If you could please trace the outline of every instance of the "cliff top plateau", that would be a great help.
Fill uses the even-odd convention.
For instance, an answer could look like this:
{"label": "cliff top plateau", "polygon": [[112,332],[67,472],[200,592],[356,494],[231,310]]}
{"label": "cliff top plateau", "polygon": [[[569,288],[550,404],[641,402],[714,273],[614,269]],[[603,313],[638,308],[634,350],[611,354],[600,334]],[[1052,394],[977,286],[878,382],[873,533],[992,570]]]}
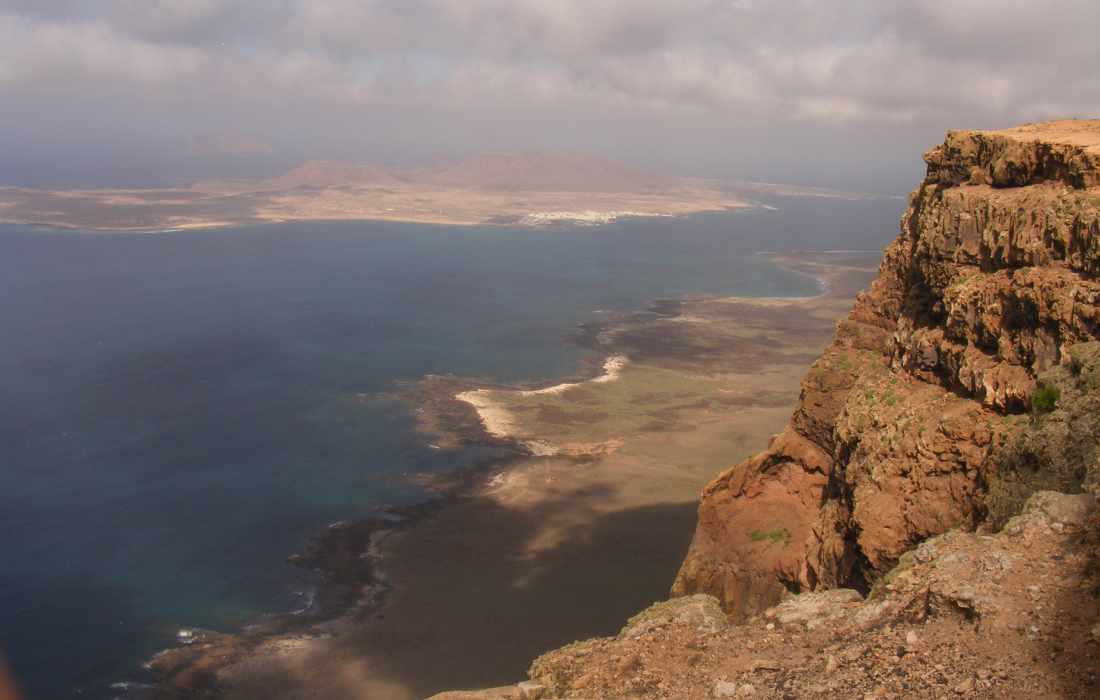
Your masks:
{"label": "cliff top plateau", "polygon": [[1075,146],[1093,154],[1100,154],[1100,119],[1092,120],[1062,120],[1027,124],[1006,129],[974,132],[989,135],[997,135],[1023,142],[1042,142]]}

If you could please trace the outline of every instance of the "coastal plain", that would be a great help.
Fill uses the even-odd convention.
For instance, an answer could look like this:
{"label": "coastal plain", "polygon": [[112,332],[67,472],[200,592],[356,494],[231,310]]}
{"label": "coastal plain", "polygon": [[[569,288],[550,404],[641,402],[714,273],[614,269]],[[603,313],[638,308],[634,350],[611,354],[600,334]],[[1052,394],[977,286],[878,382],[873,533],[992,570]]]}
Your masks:
{"label": "coastal plain", "polygon": [[553,386],[487,387],[474,380],[450,376],[428,376],[408,389],[408,399],[419,407],[422,427],[438,445],[482,443],[513,447],[514,458],[459,476],[421,477],[440,494],[436,502],[398,526],[373,533],[370,551],[375,567],[361,603],[336,619],[273,633],[216,636],[158,657],[152,666],[166,681],[164,688],[218,686],[229,697],[326,697],[417,698],[448,688],[503,684],[521,678],[534,655],[573,640],[613,632],[631,613],[665,597],[692,535],[699,491],[716,472],[761,449],[785,423],[799,394],[799,378],[828,341],[835,323],[874,274],[878,254],[846,253],[788,254],[772,258],[775,263],[818,278],[824,293],[812,298],[688,298],[660,302],[644,313],[627,314],[584,328],[579,338],[603,358],[576,380]]}
{"label": "coastal plain", "polygon": [[0,222],[86,230],[145,231],[224,227],[237,225],[310,220],[378,220],[468,226],[482,224],[538,225],[559,222],[599,224],[627,216],[673,216],[746,207],[747,200],[729,192],[714,180],[657,176],[611,161],[587,155],[506,153],[475,156],[451,165],[398,169],[324,161],[309,161],[277,177],[258,179],[212,180],[168,188],[60,189],[0,187]]}

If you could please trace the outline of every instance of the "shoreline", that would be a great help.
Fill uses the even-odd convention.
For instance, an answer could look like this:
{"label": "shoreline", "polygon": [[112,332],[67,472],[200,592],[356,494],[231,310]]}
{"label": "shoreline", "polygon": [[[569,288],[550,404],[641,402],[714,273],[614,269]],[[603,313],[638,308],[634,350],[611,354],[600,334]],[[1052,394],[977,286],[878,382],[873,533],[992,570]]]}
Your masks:
{"label": "shoreline", "polygon": [[512,439],[526,445],[515,432],[515,417],[503,406],[491,398],[492,391],[514,391],[520,396],[560,395],[587,384],[601,384],[615,381],[629,362],[629,358],[624,355],[614,355],[605,358],[602,364],[602,373],[594,377],[570,382],[564,382],[539,389],[494,389],[482,388],[463,391],[454,395],[454,399],[468,404],[472,406],[486,432],[493,437],[501,439]]}
{"label": "shoreline", "polygon": [[503,220],[501,216],[491,215],[485,220],[474,220],[436,216],[373,215],[368,217],[342,216],[308,217],[278,217],[243,220],[188,223],[165,227],[104,227],[54,222],[0,219],[0,225],[22,226],[59,233],[151,235],[197,231],[211,231],[229,228],[287,224],[324,222],[345,223],[389,223],[462,228],[482,227],[497,228],[516,228],[535,231],[544,231],[562,227],[589,228],[612,224],[625,219],[638,218],[677,218],[706,213],[729,212],[758,206],[750,203],[687,210],[673,213],[613,212],[597,212],[608,215],[597,220],[564,217],[546,218],[542,214],[557,214],[561,212],[533,212],[527,215]]}
{"label": "shoreline", "polygon": [[[815,276],[824,285],[822,294],[814,298],[684,297],[676,300],[655,300],[650,309],[591,323],[578,341],[606,354],[597,374],[541,388],[479,387],[457,377],[424,377],[409,399],[425,411],[423,427],[444,435],[438,442],[451,444],[495,444],[515,449],[459,472],[429,477],[429,495],[422,503],[395,509],[380,508],[400,520],[370,519],[331,526],[313,539],[311,546],[329,556],[297,556],[298,564],[323,562],[340,579],[346,607],[327,606],[331,614],[308,615],[186,646],[187,653],[157,657],[180,662],[172,669],[160,664],[161,683],[170,684],[183,673],[187,685],[230,681],[236,688],[274,688],[263,685],[284,671],[289,658],[314,657],[324,649],[352,667],[367,660],[377,669],[359,682],[370,688],[374,698],[413,698],[434,682],[420,677],[411,691],[406,685],[415,678],[407,665],[425,652],[400,640],[408,627],[454,636],[462,628],[491,648],[500,632],[476,632],[487,624],[476,617],[466,618],[479,608],[474,601],[448,590],[444,596],[470,612],[446,608],[447,631],[437,627],[438,614],[424,611],[433,572],[462,571],[465,547],[487,553],[472,560],[488,571],[478,579],[495,589],[504,586],[497,594],[483,593],[498,605],[522,604],[508,582],[518,576],[516,583],[528,589],[548,584],[528,580],[549,565],[537,561],[554,562],[551,571],[581,542],[562,549],[582,533],[589,538],[628,513],[629,530],[642,535],[652,549],[660,539],[663,560],[677,565],[690,534],[699,482],[705,483],[717,471],[712,464],[694,467],[690,474],[673,471],[660,478],[668,482],[667,493],[650,493],[643,477],[652,467],[632,451],[632,433],[579,435],[571,422],[559,424],[561,411],[590,405],[594,396],[615,388],[615,394],[631,387],[616,388],[634,374],[657,371],[659,375],[682,361],[676,353],[654,366],[648,333],[663,336],[659,322],[677,318],[710,315],[700,332],[720,323],[740,332],[736,312],[763,313],[770,324],[778,307],[808,309],[835,302],[838,286],[830,282],[848,272],[828,272],[812,262],[824,254],[780,254],[773,263]],[[663,421],[703,422],[706,443],[721,448],[717,464],[733,461],[726,456],[730,420],[744,425],[785,421],[795,394],[742,396],[737,387],[758,373],[753,363],[774,360],[738,360],[734,351],[728,361],[749,374],[720,390],[714,404],[740,408],[715,415],[709,408],[693,409],[689,401],[684,418],[662,418]],[[502,668],[533,657],[541,634],[547,647],[565,639],[572,615],[559,615],[560,620],[544,619],[522,649],[497,649]],[[599,614],[587,615],[604,626],[623,619],[650,602],[646,597],[666,595],[671,578],[662,583],[659,576]],[[437,687],[463,687],[463,668],[434,669]],[[667,428],[645,428],[635,436],[642,444],[664,445]],[[767,435],[750,428],[735,448],[748,453]],[[651,566],[646,558],[628,563],[612,558],[609,565],[634,567],[643,583]],[[567,439],[523,429],[535,415],[537,426],[558,430]],[[687,350],[692,372],[715,371]],[[556,584],[539,596],[553,598],[578,583]],[[574,581],[579,572],[566,568],[547,580]],[[635,347],[641,365],[616,349]],[[810,352],[795,352],[790,361],[798,365]],[[297,670],[311,679],[311,683],[335,683]],[[829,323],[814,322],[822,334],[832,329]],[[205,670],[198,679],[187,673],[196,666]],[[670,530],[661,518],[684,524]],[[262,697],[260,690],[232,697]],[[675,455],[686,451],[673,444],[668,447]],[[776,382],[764,373],[763,388]],[[531,414],[530,401],[543,407]],[[591,524],[570,535],[583,521]],[[610,570],[607,576],[613,586],[616,576]],[[500,531],[503,523],[511,523],[507,532]],[[839,286],[841,296],[851,287]]]}
{"label": "shoreline", "polygon": [[[629,218],[674,217],[755,207],[754,202],[711,188],[694,185],[653,192],[571,192],[535,190],[507,191],[410,185],[381,189],[353,185],[309,190],[272,190],[209,192],[181,188],[158,190],[37,190],[0,186],[0,224],[17,225],[94,233],[154,233],[279,223],[333,221],[389,222],[460,227],[483,226],[517,227],[538,230],[560,226],[598,226]],[[167,194],[168,204],[155,198]]]}
{"label": "shoreline", "polygon": [[305,190],[226,189],[209,190],[192,187],[51,190],[0,185],[0,224],[89,233],[149,234],[297,222],[385,222],[458,227],[491,226],[544,230],[563,225],[581,227],[606,225],[623,219],[676,217],[758,208],[775,211],[775,206],[754,198],[763,195],[786,198],[838,198],[853,201],[892,199],[891,195],[834,192],[812,188],[754,183],[732,188],[690,180],[685,185],[657,191],[584,191],[463,189],[411,184],[385,188],[353,184]]}

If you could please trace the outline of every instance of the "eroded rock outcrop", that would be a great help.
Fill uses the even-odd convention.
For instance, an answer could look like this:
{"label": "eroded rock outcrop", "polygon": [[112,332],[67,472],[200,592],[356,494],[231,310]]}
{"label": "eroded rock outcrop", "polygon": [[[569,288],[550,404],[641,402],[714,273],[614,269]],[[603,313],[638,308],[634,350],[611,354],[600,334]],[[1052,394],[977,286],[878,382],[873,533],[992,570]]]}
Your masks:
{"label": "eroded rock outcrop", "polygon": [[925,154],[928,170],[901,220],[901,234],[886,251],[879,276],[838,328],[834,341],[805,377],[801,399],[790,423],[766,451],[721,474],[704,490],[694,542],[673,587],[673,595],[714,594],[735,618],[744,618],[777,603],[785,593],[844,587],[866,590],[917,543],[954,528],[974,526],[986,516],[987,485],[997,477],[996,454],[1019,437],[1042,374],[1070,361],[1069,348],[1100,337],[1100,120],[1031,125],[998,132],[950,131],[944,143]]}
{"label": "eroded rock outcrop", "polygon": [[[663,623],[637,632],[579,642],[540,656],[529,672],[542,698],[650,698],[703,699],[719,697],[771,699],[804,698],[1094,698],[1100,685],[1100,629],[1095,594],[1098,578],[1098,518],[1095,496],[1039,492],[1030,497],[1025,508],[996,536],[955,530],[929,539],[907,553],[865,600],[854,590],[839,589],[795,595],[736,626],[705,628],[659,603],[647,613]],[[520,697],[518,686],[509,697]]]}

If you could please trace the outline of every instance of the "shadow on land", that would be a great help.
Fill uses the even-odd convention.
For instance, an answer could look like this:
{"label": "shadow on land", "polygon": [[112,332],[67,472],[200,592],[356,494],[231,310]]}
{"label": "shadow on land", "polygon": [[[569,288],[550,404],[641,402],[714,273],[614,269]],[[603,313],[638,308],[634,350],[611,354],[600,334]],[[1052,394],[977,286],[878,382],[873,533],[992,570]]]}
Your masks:
{"label": "shadow on land", "polygon": [[278,687],[284,695],[295,690],[312,697],[362,697],[362,679],[383,682],[393,692],[378,695],[421,698],[441,690],[495,686],[523,680],[531,661],[539,654],[578,639],[615,634],[632,614],[665,597],[689,544],[696,520],[696,502],[654,505],[602,513],[597,510],[611,490],[601,486],[577,490],[529,508],[511,508],[485,498],[465,499],[435,514],[408,531],[390,568],[396,585],[383,609],[348,633],[334,639],[309,658],[265,669],[237,687],[240,697],[259,697]]}
{"label": "shadow on land", "polygon": [[[1093,514],[1083,535],[1074,535],[1085,548],[1087,557],[1080,571],[1083,581],[1091,580],[1092,584],[1086,588],[1061,586],[1053,601],[1053,613],[1056,618],[1069,622],[1078,629],[1077,633],[1059,634],[1036,641],[1034,659],[1049,666],[1055,677],[1059,679],[1063,697],[1100,697],[1100,656],[1096,652],[1097,642],[1093,630],[1100,626],[1100,599],[1100,588],[1097,584],[1096,574],[1100,571],[1100,514]],[[1051,557],[1061,562],[1062,555],[1054,552]]]}

